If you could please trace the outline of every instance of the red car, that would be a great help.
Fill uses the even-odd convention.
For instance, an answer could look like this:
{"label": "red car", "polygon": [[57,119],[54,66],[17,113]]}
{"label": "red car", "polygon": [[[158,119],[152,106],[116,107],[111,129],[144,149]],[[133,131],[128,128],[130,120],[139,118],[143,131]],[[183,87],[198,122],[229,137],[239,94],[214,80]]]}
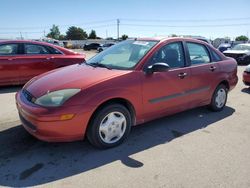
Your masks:
{"label": "red car", "polygon": [[243,74],[243,81],[245,85],[250,86],[250,65],[248,65],[245,70]]}
{"label": "red car", "polygon": [[78,63],[83,63],[85,56],[71,51],[64,48],[47,43],[42,42],[28,41],[13,41],[1,41],[0,44],[0,86],[7,85],[14,85],[23,84],[35,76],[57,68]]}
{"label": "red car", "polygon": [[237,64],[234,59],[228,58],[207,43],[193,39],[177,38],[167,38],[163,39],[153,38],[146,38],[134,40],[128,40],[115,45],[95,56],[84,63],[70,66],[38,76],[25,85],[23,89],[16,94],[16,102],[22,124],[26,130],[39,139],[50,142],[59,141],[68,141],[81,140],[86,136],[93,145],[102,148],[112,147],[121,143],[128,135],[132,126],[140,124],[164,116],[200,106],[209,106],[214,111],[221,111],[226,104],[228,91],[234,88],[237,83]]}

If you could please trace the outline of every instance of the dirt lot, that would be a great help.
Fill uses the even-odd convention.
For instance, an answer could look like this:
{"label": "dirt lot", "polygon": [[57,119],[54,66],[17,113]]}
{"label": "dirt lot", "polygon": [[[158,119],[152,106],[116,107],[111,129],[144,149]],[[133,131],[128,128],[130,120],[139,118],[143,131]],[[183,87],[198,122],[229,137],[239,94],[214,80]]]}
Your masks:
{"label": "dirt lot", "polygon": [[[133,128],[128,140],[120,146],[109,150],[98,150],[94,148],[86,141],[70,143],[47,143],[39,141],[28,134],[20,124],[15,106],[14,95],[21,87],[6,87],[0,89],[0,186],[30,186],[43,185],[70,187],[151,187],[230,187],[240,188],[250,187],[250,99],[250,90],[241,83],[241,76],[245,66],[240,66],[239,71],[239,82],[237,86],[229,95],[227,106],[222,112],[215,113],[203,108],[199,108],[161,119]],[[88,57],[94,55],[88,52]]]}

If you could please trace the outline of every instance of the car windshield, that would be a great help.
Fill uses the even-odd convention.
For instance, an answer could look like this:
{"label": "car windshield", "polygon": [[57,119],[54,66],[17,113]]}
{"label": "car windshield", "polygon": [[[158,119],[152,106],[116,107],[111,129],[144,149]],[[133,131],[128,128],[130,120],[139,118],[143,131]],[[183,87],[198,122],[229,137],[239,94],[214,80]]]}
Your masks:
{"label": "car windshield", "polygon": [[236,50],[245,50],[250,51],[250,45],[243,45],[239,44],[235,46],[231,49]]}
{"label": "car windshield", "polygon": [[101,65],[103,67],[107,67],[111,69],[129,70],[134,68],[138,63],[145,55],[158,41],[152,41],[132,40],[128,40],[121,42],[111,47],[90,59],[86,62],[87,64],[95,66]]}

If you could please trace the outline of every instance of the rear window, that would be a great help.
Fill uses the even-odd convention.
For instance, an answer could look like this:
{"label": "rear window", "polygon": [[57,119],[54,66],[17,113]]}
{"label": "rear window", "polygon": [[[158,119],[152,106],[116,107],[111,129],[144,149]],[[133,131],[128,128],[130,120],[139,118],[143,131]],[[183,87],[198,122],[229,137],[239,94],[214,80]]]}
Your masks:
{"label": "rear window", "polygon": [[222,60],[222,59],[215,51],[210,48],[210,51],[212,56],[213,62],[223,61]]}
{"label": "rear window", "polygon": [[48,46],[47,47],[49,50],[51,54],[61,54],[63,53],[55,48]]}

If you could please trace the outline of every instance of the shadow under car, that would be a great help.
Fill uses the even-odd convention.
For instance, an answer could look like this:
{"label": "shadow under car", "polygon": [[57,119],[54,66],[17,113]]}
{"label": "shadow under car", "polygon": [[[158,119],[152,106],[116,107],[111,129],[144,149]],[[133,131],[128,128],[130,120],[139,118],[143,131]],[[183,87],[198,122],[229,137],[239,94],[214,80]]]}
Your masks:
{"label": "shadow under car", "polygon": [[133,127],[129,138],[122,144],[117,147],[105,150],[100,150],[93,147],[86,141],[82,141],[70,143],[48,143],[37,140],[30,135],[19,125],[13,127],[0,132],[0,186],[21,187],[33,186],[51,182],[75,175],[97,168],[115,161],[120,160],[122,164],[132,168],[139,168],[145,165],[141,162],[131,158],[129,156],[134,154],[151,148],[161,144],[165,144],[176,138],[180,139],[187,134],[205,128],[214,123],[230,116],[236,111],[232,108],[226,106],[223,111],[215,113],[210,111],[205,108],[198,108],[166,117],[146,123],[140,126]]}

